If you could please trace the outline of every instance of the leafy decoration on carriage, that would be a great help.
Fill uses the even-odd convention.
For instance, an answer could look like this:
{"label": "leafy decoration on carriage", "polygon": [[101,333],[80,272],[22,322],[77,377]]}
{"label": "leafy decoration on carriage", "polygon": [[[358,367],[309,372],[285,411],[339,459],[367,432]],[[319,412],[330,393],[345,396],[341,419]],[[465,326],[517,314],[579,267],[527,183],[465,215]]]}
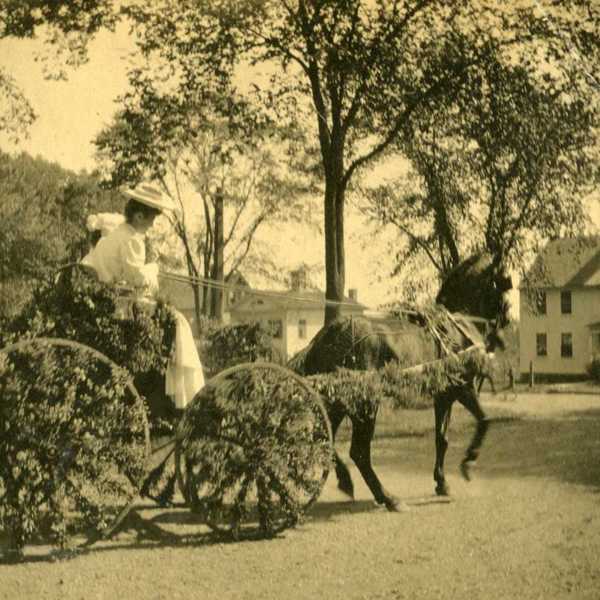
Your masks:
{"label": "leafy decoration on carriage", "polygon": [[[3,352],[0,370],[0,529],[11,532],[12,542],[17,550],[39,533],[65,546],[73,527],[82,532],[89,529],[103,535],[125,507],[136,497],[139,484],[144,475],[149,440],[145,407],[141,398],[130,386],[128,373],[111,361],[88,348],[68,340],[39,338],[17,342]],[[79,521],[75,523],[67,517],[75,513],[79,515]]]}
{"label": "leafy decoration on carriage", "polygon": [[244,535],[244,524],[256,520],[262,533],[272,534],[300,519],[307,505],[315,501],[321,491],[332,457],[330,430],[319,398],[302,379],[273,363],[248,363],[225,370],[204,387],[185,412],[178,429],[180,455],[178,476],[186,501],[193,511],[199,513],[218,531],[230,530],[236,536]]}
{"label": "leafy decoration on carriage", "polygon": [[115,313],[120,301],[118,293],[115,288],[91,278],[80,267],[61,273],[57,280],[45,281],[35,290],[31,301],[0,336],[0,347],[19,339],[25,339],[46,336],[60,337],[77,341],[95,348],[126,369],[134,376],[151,371],[165,372],[175,334],[175,322],[166,305],[159,301],[151,314],[142,310],[132,310],[129,319],[118,319]]}
{"label": "leafy decoration on carriage", "polygon": [[[133,311],[129,319],[117,319],[115,312],[119,299],[115,290],[74,269],[58,278],[44,283],[36,290],[30,303],[0,334],[0,348],[10,348],[1,354],[0,369],[0,528],[10,530],[17,549],[39,532],[44,532],[60,544],[66,543],[69,532],[66,515],[75,509],[81,516],[81,526],[103,533],[117,517],[115,507],[125,508],[136,495],[145,472],[148,447],[148,404],[131,385],[131,377],[160,379],[166,368],[175,332],[175,324],[167,306],[159,302],[153,312]],[[164,425],[161,417],[152,418],[154,429]],[[147,391],[135,383],[142,393]]]}

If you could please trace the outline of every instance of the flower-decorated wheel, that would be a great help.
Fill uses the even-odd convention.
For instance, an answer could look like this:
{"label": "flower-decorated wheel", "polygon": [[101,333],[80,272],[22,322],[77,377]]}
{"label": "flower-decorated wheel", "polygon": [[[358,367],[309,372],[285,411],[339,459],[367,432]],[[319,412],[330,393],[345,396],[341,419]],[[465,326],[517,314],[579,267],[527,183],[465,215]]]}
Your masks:
{"label": "flower-decorated wheel", "polygon": [[71,340],[35,337],[0,349],[0,526],[9,536],[12,551],[19,555],[28,541],[51,542],[61,546],[86,545],[112,534],[129,512],[144,477],[150,447],[145,405],[132,384],[128,373],[98,351]]}
{"label": "flower-decorated wheel", "polygon": [[207,383],[186,410],[178,427],[176,450],[178,484],[186,502],[192,511],[200,515],[212,529],[239,537],[249,535],[269,536],[297,523],[319,496],[328,474],[333,455],[331,430],[327,415],[320,398],[299,376],[285,368],[269,363],[246,363],[223,371]]}

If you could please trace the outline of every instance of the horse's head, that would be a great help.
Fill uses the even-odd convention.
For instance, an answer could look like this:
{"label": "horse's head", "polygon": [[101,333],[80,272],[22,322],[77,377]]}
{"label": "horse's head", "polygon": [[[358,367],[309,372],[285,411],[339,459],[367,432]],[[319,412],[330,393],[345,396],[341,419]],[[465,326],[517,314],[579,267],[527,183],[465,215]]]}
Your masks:
{"label": "horse's head", "polygon": [[506,298],[506,294],[512,287],[512,281],[505,267],[487,253],[483,252],[469,257],[452,270],[443,281],[435,302],[443,305],[451,312],[458,312],[483,318],[493,323],[495,331],[501,329],[509,323],[509,304]]}

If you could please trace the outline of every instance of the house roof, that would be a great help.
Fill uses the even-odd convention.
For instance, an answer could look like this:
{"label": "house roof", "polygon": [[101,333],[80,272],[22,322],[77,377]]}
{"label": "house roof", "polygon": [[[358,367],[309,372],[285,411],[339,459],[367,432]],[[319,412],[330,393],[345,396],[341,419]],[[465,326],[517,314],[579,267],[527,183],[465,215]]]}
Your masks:
{"label": "house roof", "polygon": [[529,286],[551,288],[600,286],[600,236],[583,238],[564,238],[550,241],[536,258],[532,266],[524,278],[522,287]]}
{"label": "house roof", "polygon": [[[320,290],[292,290],[284,291],[258,290],[254,289],[248,292],[247,296],[231,307],[231,314],[250,312],[269,312],[275,310],[311,310],[322,311],[325,305],[325,294]],[[344,296],[342,312],[363,312],[367,306]]]}

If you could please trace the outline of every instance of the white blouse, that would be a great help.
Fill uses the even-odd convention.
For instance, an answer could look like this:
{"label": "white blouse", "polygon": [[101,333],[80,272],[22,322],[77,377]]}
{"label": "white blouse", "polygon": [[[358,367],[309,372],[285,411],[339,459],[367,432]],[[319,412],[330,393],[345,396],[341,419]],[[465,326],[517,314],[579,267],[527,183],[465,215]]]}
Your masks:
{"label": "white blouse", "polygon": [[90,266],[95,269],[100,280],[107,283],[123,283],[135,287],[146,287],[153,291],[158,290],[158,264],[154,263],[145,264],[145,242],[144,235],[138,232],[129,223],[124,223],[99,240],[96,246],[82,259],[82,264]]}

